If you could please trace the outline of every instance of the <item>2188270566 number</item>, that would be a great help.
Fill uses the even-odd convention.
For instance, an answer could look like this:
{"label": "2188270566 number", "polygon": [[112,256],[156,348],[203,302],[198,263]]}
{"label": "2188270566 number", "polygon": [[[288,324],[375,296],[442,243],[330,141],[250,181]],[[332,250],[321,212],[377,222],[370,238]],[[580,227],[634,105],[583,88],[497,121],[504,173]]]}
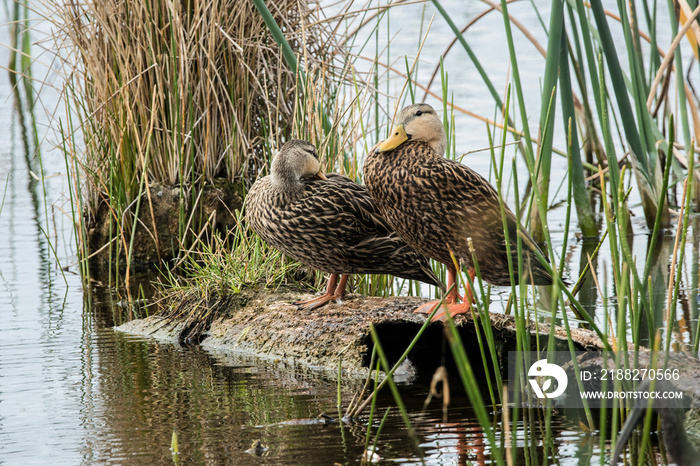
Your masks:
{"label": "2188270566 number", "polygon": [[603,369],[601,372],[601,381],[605,381],[624,380],[628,381],[659,380],[679,380],[680,376],[680,373],[678,369],[617,369],[609,370]]}

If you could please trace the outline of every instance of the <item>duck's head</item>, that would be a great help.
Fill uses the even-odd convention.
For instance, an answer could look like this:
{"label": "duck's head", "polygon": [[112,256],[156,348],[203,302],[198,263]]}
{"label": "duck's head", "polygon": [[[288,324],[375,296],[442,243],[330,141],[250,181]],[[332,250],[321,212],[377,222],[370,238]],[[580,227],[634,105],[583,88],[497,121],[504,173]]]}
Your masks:
{"label": "duck's head", "polygon": [[274,158],[271,167],[271,173],[273,182],[278,183],[295,183],[304,178],[310,178],[327,179],[321,170],[320,162],[318,158],[316,147],[309,142],[297,139],[292,139],[284,144]]}
{"label": "duck's head", "polygon": [[441,121],[433,107],[424,103],[410,105],[403,108],[399,114],[396,125],[393,130],[390,137],[381,143],[375,150],[376,153],[387,152],[395,149],[408,140],[417,141],[426,143],[437,153],[442,156],[445,152],[447,145],[447,138]]}

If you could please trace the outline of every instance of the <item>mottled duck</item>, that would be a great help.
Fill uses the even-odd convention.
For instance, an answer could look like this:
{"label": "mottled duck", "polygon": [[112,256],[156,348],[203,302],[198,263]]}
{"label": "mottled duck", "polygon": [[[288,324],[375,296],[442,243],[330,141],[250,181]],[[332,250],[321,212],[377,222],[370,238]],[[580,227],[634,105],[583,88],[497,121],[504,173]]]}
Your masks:
{"label": "mottled duck", "polygon": [[305,309],[313,309],[343,296],[349,275],[357,273],[389,274],[408,279],[418,280],[445,289],[430,267],[429,260],[401,239],[381,216],[365,188],[344,176],[336,174],[323,175],[315,146],[304,140],[291,140],[283,145],[272,161],[271,174],[256,181],[247,196],[245,203],[246,219],[253,230],[272,246],[305,265],[331,274],[325,294],[305,302],[294,303]]}
{"label": "mottled duck", "polygon": [[[443,126],[435,110],[428,104],[416,104],[403,108],[390,137],[376,146],[365,159],[363,171],[365,183],[380,212],[399,236],[421,253],[446,265],[448,269],[448,288],[455,284],[457,269],[451,257],[451,252],[473,280],[475,273],[469,242],[470,237],[482,278],[493,285],[510,286],[510,280],[506,240],[498,194],[485,178],[466,166],[444,157],[447,141]],[[513,213],[506,207],[506,220],[516,281],[522,280],[538,285],[552,285],[552,278],[536,257],[535,251],[541,251],[535,242],[518,223]],[[451,316],[468,312],[474,295],[467,282],[463,304],[456,284],[444,299],[447,306],[436,313],[434,320],[444,318],[444,313],[449,312]],[[524,273],[522,278],[517,275],[517,239],[518,231],[522,240]],[[431,313],[438,302],[430,302],[418,308],[415,312]]]}

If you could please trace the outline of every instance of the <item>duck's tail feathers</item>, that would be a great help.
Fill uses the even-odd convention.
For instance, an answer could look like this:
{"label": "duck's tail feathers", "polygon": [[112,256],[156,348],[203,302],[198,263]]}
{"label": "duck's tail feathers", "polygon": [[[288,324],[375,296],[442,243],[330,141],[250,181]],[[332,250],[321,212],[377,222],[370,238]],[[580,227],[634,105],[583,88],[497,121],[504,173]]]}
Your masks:
{"label": "duck's tail feathers", "polygon": [[[524,275],[524,279],[526,283],[530,284],[548,286],[554,284],[554,279],[550,273],[539,263],[537,259],[533,257],[526,268],[525,266]],[[572,285],[568,279],[562,277],[562,281],[565,286],[569,287]]]}

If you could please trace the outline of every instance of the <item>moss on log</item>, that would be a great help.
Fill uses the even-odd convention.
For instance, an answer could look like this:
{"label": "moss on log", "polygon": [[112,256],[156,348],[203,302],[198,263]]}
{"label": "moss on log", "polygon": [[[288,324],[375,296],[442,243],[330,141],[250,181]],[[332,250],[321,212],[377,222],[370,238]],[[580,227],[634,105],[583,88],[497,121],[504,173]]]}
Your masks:
{"label": "moss on log", "polygon": [[[426,315],[412,313],[426,299],[405,297],[376,298],[353,295],[346,297],[342,303],[332,303],[312,311],[300,311],[292,302],[309,298],[309,295],[285,291],[277,293],[245,291],[241,294],[212,300],[203,298],[201,303],[189,302],[180,303],[181,307],[219,308],[217,313],[207,313],[207,322],[199,335],[192,330],[197,326],[182,315],[176,319],[157,316],[130,322],[116,328],[120,331],[174,341],[199,342],[205,347],[257,355],[266,358],[286,360],[322,370],[335,372],[340,361],[346,375],[365,376],[370,362],[373,346],[370,334],[370,324],[374,325],[390,363],[397,361],[425,322]],[[419,374],[431,376],[436,368],[442,364],[443,355],[450,360],[449,350],[444,351],[444,323],[431,323],[408,358]],[[516,350],[516,329],[514,317],[502,314],[491,314],[490,318],[499,358],[506,362],[507,352]],[[455,322],[470,357],[481,358],[476,327],[470,316],[456,316]],[[578,350],[597,350],[602,348],[602,342],[594,332],[583,329],[571,329]],[[538,338],[540,347],[546,347],[550,334],[549,326],[531,322],[529,328],[534,349]],[[555,348],[568,352],[566,332],[563,328],[555,328]]]}

